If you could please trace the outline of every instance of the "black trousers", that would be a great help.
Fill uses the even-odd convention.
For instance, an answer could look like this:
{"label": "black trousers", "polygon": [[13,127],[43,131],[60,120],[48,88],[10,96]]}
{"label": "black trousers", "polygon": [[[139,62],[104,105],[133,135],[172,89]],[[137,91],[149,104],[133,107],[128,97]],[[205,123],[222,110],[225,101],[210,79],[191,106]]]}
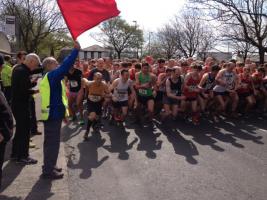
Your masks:
{"label": "black trousers", "polygon": [[3,90],[4,94],[6,99],[10,106],[11,100],[11,87],[4,87]]}
{"label": "black trousers", "polygon": [[30,100],[30,112],[31,128],[31,133],[33,134],[37,132],[37,123],[36,114],[35,103],[35,99],[32,97]]}
{"label": "black trousers", "polygon": [[0,145],[0,186],[1,188],[2,174],[2,169],[4,161],[5,151],[6,143],[5,142],[1,142]]}
{"label": "black trousers", "polygon": [[29,155],[29,151],[30,131],[30,113],[29,104],[13,104],[12,107],[13,114],[16,121],[16,128],[15,135],[13,141],[12,152],[11,156],[19,159],[23,158],[27,158]]}

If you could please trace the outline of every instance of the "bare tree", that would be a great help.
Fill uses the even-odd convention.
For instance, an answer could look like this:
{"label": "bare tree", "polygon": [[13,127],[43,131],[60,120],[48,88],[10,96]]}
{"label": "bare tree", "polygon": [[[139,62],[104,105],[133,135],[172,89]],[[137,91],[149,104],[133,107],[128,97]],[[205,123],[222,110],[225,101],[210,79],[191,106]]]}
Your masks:
{"label": "bare tree", "polygon": [[143,43],[143,31],[139,29],[137,25],[132,26],[130,25],[124,20],[119,17],[116,17],[102,23],[100,27],[102,34],[93,35],[93,38],[102,43],[107,47],[114,49],[117,54],[117,55],[120,60],[122,52],[127,49],[129,51],[134,51],[134,49],[137,49],[141,47]]}
{"label": "bare tree", "polygon": [[176,16],[174,21],[172,22],[172,26],[174,30],[175,40],[177,49],[186,57],[191,57],[195,55],[200,52],[205,52],[211,49],[215,42],[215,38],[213,33],[211,29],[208,24],[201,20],[198,13],[191,10],[187,10],[180,16]]}
{"label": "bare tree", "polygon": [[175,35],[175,31],[173,27],[171,25],[167,24],[157,32],[157,34],[158,46],[160,50],[159,50],[165,57],[169,59],[176,55],[177,51],[177,48],[175,39],[176,39]]}
{"label": "bare tree", "polygon": [[[231,40],[248,43],[252,45],[257,48],[259,55],[261,64],[264,62],[264,56],[267,51],[267,13],[267,0],[204,0],[191,0],[194,4],[192,5],[200,5],[200,7],[207,10],[208,16],[220,22],[220,23],[225,26],[221,26],[223,34],[223,36]],[[237,30],[242,32],[242,34],[237,34]]]}
{"label": "bare tree", "polygon": [[212,31],[212,29],[207,22],[200,19],[200,12],[196,12],[189,9],[186,9],[182,14],[178,16],[174,16],[174,20],[169,23],[170,24],[165,24],[162,28],[158,30],[156,34],[156,38],[152,41],[150,46],[151,54],[156,56],[160,55],[167,58],[176,57],[192,57],[198,54],[204,55],[208,51],[215,45],[216,39],[215,35]]}
{"label": "bare tree", "polygon": [[42,41],[50,34],[67,29],[63,27],[62,18],[61,14],[56,4],[56,1],[52,0],[1,0],[2,6],[1,15],[14,15],[16,18],[19,30],[19,35],[18,42],[21,42],[21,47],[25,49],[26,51],[31,52],[38,52],[38,47]]}
{"label": "bare tree", "polygon": [[241,57],[243,61],[245,61],[249,54],[249,53],[254,54],[256,52],[256,48],[252,45],[250,43],[237,41],[231,41],[231,45],[234,49],[236,54],[240,59]]}

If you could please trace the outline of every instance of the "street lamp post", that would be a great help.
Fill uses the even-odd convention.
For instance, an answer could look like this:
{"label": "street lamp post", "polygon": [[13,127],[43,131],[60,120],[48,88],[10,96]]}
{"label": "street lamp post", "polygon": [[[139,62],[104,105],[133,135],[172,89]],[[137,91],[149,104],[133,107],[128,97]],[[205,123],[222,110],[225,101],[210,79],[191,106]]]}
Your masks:
{"label": "street lamp post", "polygon": [[[136,40],[136,57],[138,60],[138,44],[137,37],[135,38]],[[135,20],[133,20],[133,22],[135,25],[135,31],[137,31],[137,21]]]}
{"label": "street lamp post", "polygon": [[149,50],[148,48],[149,56],[151,52],[151,36],[152,32],[149,32],[149,41],[148,46]]}

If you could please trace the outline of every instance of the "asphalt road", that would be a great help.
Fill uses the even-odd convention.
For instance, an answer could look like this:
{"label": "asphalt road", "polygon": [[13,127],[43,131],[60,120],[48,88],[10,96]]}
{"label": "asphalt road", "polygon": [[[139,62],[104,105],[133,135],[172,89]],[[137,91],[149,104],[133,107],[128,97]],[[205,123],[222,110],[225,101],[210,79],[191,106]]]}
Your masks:
{"label": "asphalt road", "polygon": [[140,127],[127,124],[126,130],[106,124],[100,134],[91,134],[89,142],[83,142],[84,127],[80,127],[77,123],[71,123],[63,128],[63,138],[67,155],[69,179],[69,184],[71,200],[181,200],[246,200],[250,199],[257,200],[267,200],[267,120],[253,116],[247,119],[227,120],[215,124],[206,120],[202,121],[201,125],[196,127],[182,121],[160,124],[155,122],[153,127]]}

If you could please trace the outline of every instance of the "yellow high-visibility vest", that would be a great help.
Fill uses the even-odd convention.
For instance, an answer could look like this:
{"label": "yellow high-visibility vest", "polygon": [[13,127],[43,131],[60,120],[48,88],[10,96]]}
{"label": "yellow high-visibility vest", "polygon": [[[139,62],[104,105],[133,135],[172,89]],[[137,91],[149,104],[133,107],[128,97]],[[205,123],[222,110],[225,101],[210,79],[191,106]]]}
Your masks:
{"label": "yellow high-visibility vest", "polygon": [[[48,72],[41,81],[40,84],[39,88],[41,99],[41,120],[45,121],[49,119],[50,103],[50,86],[48,78]],[[68,107],[68,99],[66,93],[66,88],[63,82],[64,81],[61,81],[62,93],[62,102],[66,109],[65,113],[65,117],[67,117],[69,116]]]}

